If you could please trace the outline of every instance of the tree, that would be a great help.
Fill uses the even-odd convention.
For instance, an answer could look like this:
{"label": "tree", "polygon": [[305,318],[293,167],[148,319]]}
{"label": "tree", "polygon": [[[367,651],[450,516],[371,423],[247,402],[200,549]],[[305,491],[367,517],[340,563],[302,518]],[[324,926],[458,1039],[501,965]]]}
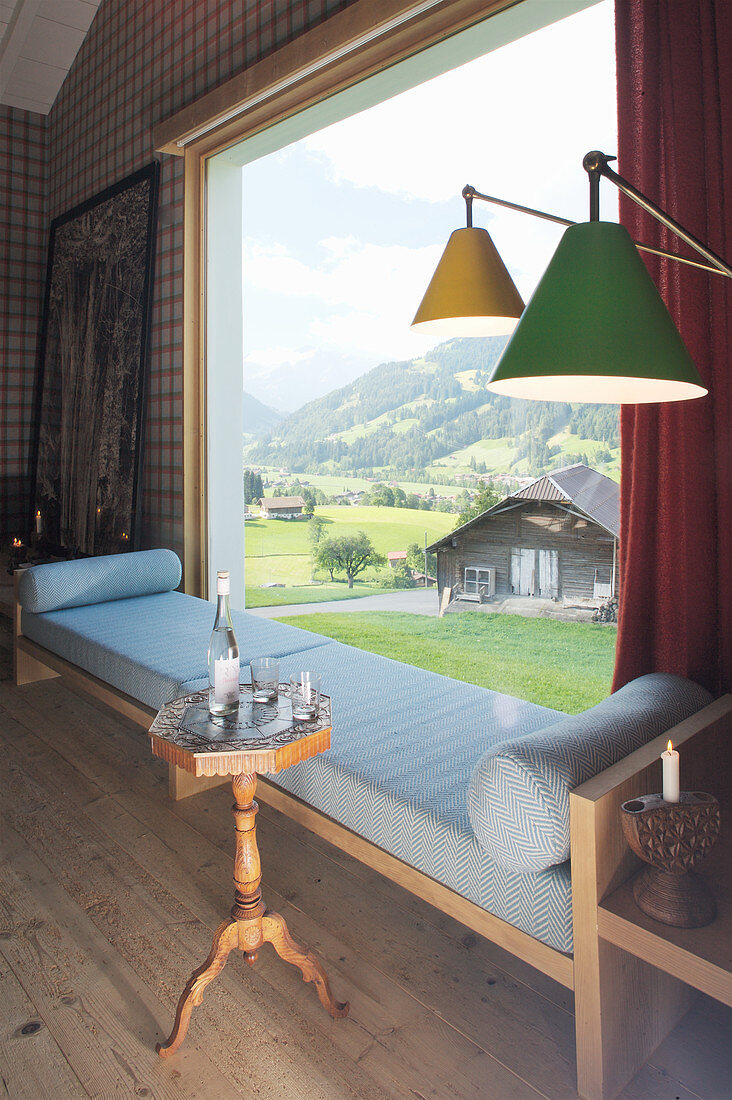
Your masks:
{"label": "tree", "polygon": [[313,557],[316,566],[326,569],[330,576],[330,580],[334,582],[334,571],[340,567],[340,559],[337,546],[337,538],[322,537],[316,544]]}
{"label": "tree", "polygon": [[478,484],[478,491],[472,503],[461,511],[456,522],[457,527],[480,515],[498,503],[501,498],[500,492],[489,482],[485,483],[481,481]]}
{"label": "tree", "polygon": [[[425,565],[425,557],[424,548],[415,542],[407,546],[407,563],[411,568],[420,572],[424,571]],[[437,558],[436,554],[432,552],[427,554],[427,569],[430,574],[434,575],[437,563]]]}
{"label": "tree", "polygon": [[323,517],[313,515],[309,521],[308,534],[314,556],[318,546],[324,536],[326,526],[328,525]]}
{"label": "tree", "polygon": [[368,503],[374,506],[395,507],[395,497],[394,492],[391,487],[379,483],[368,496]]}
{"label": "tree", "polygon": [[348,582],[348,587],[352,589],[354,578],[368,566],[383,564],[385,558],[376,551],[366,532],[360,531],[355,534],[322,540],[318,548],[318,562],[330,571],[332,580],[334,570],[345,572]]}
{"label": "tree", "polygon": [[261,474],[248,469],[243,470],[243,488],[244,500],[246,504],[258,501],[264,494]]}

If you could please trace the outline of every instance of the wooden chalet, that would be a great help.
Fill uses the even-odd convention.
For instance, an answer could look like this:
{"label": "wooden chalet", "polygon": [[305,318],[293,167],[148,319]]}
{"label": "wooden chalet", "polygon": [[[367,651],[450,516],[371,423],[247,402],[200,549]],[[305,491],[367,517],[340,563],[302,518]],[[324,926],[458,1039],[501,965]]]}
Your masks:
{"label": "wooden chalet", "polygon": [[261,518],[280,518],[289,519],[298,518],[302,515],[306,501],[300,496],[290,496],[286,497],[260,498],[259,502]]}
{"label": "wooden chalet", "polygon": [[437,578],[441,602],[444,589],[478,603],[493,596],[517,595],[569,600],[604,600],[618,592],[619,487],[614,481],[581,463],[542,476],[428,547],[438,555]]}

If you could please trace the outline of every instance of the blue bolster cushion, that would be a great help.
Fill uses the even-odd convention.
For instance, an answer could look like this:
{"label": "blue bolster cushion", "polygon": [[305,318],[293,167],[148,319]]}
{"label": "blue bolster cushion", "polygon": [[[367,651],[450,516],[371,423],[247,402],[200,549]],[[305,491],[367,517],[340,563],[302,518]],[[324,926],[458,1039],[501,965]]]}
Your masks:
{"label": "blue bolster cushion", "polygon": [[523,872],[539,872],[570,858],[569,807],[570,791],[707,705],[713,698],[704,688],[679,676],[656,672],[635,680],[584,713],[567,718],[526,736],[494,745],[477,763],[469,784],[468,813],[478,843],[502,867]]}
{"label": "blue bolster cushion", "polygon": [[173,551],[166,549],[152,550],[79,559],[36,566],[25,570],[19,581],[18,592],[19,601],[24,610],[33,613],[41,613],[170,591],[178,588],[182,573],[180,560]]}

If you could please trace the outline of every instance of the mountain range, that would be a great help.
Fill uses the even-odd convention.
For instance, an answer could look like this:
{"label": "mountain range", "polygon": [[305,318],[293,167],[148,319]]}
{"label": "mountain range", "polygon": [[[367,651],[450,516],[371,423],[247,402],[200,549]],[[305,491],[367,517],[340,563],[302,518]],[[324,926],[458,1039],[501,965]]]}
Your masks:
{"label": "mountain range", "polygon": [[272,425],[267,433],[245,447],[245,460],[252,465],[283,467],[300,472],[439,479],[438,475],[471,472],[488,476],[499,473],[535,476],[570,462],[584,460],[612,476],[618,459],[619,433],[617,406],[522,401],[494,395],[485,389],[491,370],[506,343],[505,336],[480,339],[455,339],[440,345],[420,359],[380,364],[348,384],[310,402]]}
{"label": "mountain range", "polygon": [[279,422],[284,418],[286,414],[260,401],[248,392],[243,391],[243,432],[245,439],[252,439],[260,437],[274,430]]}

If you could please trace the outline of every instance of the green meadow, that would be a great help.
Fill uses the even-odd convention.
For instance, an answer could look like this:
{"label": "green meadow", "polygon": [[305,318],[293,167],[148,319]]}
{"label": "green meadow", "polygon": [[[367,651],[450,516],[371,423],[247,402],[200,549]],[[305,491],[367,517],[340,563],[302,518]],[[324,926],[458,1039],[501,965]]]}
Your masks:
{"label": "green meadow", "polygon": [[616,628],[612,626],[468,611],[438,619],[403,612],[323,613],[285,617],[281,621],[321,633],[350,645],[567,713],[577,713],[603,700],[610,692],[615,656]]}
{"label": "green meadow", "polygon": [[[338,593],[338,588],[347,593],[346,585],[336,585],[334,594],[319,596],[320,587],[304,589],[296,586],[308,586],[313,579],[308,520],[266,520],[258,518],[246,521],[245,536],[247,606],[268,606],[280,602],[293,603],[342,598]],[[390,551],[405,550],[410,543],[424,544],[425,532],[429,543],[443,536],[454,526],[456,518],[453,514],[381,507],[357,507],[345,506],[317,507],[316,515],[325,521],[324,534],[336,537],[355,533],[362,530],[368,534],[377,551],[385,556]],[[283,589],[262,589],[261,585],[286,584],[287,599],[283,598]],[[374,580],[374,569],[367,569],[361,577],[362,581]],[[316,574],[315,579],[330,580],[326,574]],[[262,595],[255,597],[254,592],[258,588]],[[277,592],[277,599],[268,597]],[[366,592],[361,588],[359,594],[370,594]]]}

